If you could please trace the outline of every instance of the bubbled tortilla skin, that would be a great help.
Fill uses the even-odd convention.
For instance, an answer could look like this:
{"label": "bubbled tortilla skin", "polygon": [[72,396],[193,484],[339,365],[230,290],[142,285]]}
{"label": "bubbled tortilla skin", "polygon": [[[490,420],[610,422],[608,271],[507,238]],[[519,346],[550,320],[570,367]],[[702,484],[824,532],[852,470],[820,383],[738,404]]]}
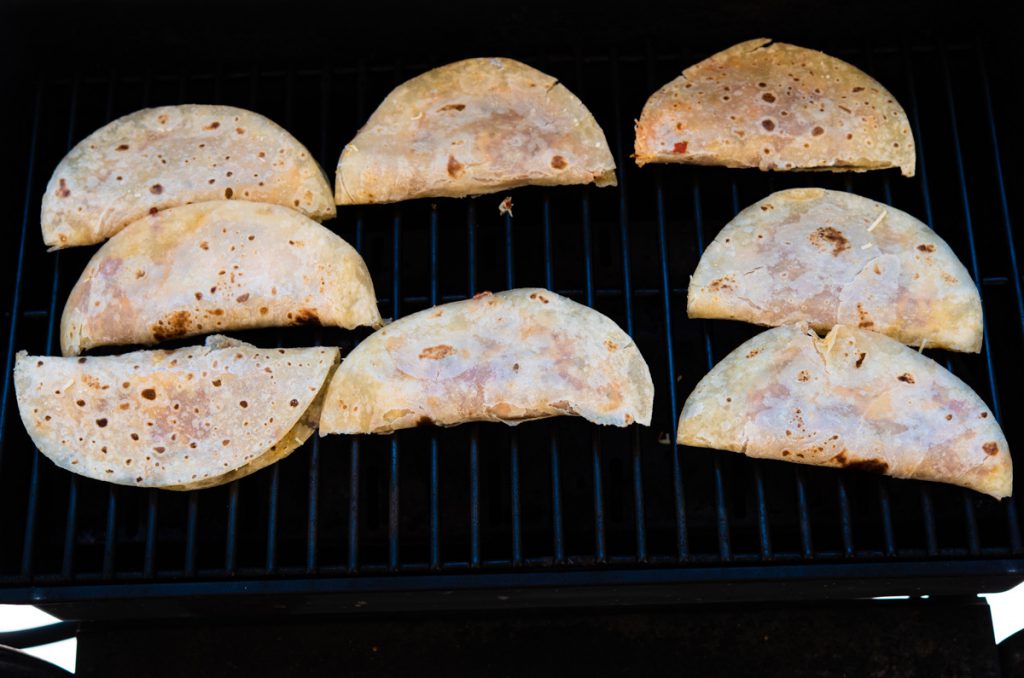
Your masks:
{"label": "bubbled tortilla skin", "polygon": [[603,132],[583,103],[556,79],[520,62],[503,58],[473,58],[435,68],[400,85],[389,94],[340,155],[336,175],[335,198],[338,205],[389,203],[424,197],[460,197],[496,192],[527,185],[595,184],[599,186],[616,186],[615,164]]}
{"label": "bubbled tortilla skin", "polygon": [[903,211],[850,193],[813,188],[801,188],[775,192],[740,212],[704,251],[689,284],[687,310],[690,318],[723,318],[773,326],[805,321],[818,331],[827,331],[839,323],[880,332],[909,345],[972,352],[980,351],[983,335],[981,298],[972,278],[950,247],[930,227]]}
{"label": "bubbled tortilla skin", "polygon": [[358,252],[333,232],[293,210],[275,205],[234,200],[205,202],[173,208],[143,218],[114,235],[92,258],[70,295],[61,319],[61,345],[64,355],[76,355],[95,346],[133,344],[150,345],[166,340],[215,331],[310,324],[348,328],[382,325],[370,273]]}
{"label": "bubbled tortilla skin", "polygon": [[229,106],[189,104],[144,109],[110,122],[78,143],[56,167],[42,200],[41,223],[44,243],[54,249],[99,243],[145,215],[176,206],[218,199],[241,199],[283,205],[319,221],[336,215],[328,179],[307,149],[288,132],[261,114]]}
{"label": "bubbled tortilla skin", "polygon": [[838,325],[822,339],[804,323],[766,330],[734,350],[701,380],[682,408],[677,437],[679,444],[739,452],[752,457],[839,468],[850,468],[884,473],[891,476],[943,482],[970,488],[998,499],[1012,495],[1012,460],[1005,436],[988,407],[966,384],[924,355],[879,333]]}
{"label": "bubbled tortilla skin", "polygon": [[172,351],[139,351],[118,356],[70,358],[18,354],[14,374],[19,413],[29,434],[40,451],[61,468],[92,478],[123,485],[180,490],[214,486],[246,475],[286,456],[312,433],[327,380],[340,359],[338,348],[263,349],[215,335],[203,346],[186,347]]}
{"label": "bubbled tortilla skin", "polygon": [[916,152],[907,114],[893,96],[878,82],[854,66],[818,51],[761,38],[736,45],[692,66],[649,98],[636,125],[635,160],[639,166],[649,163],[682,163],[782,171],[797,170],[859,171],[896,167],[908,178],[915,174]]}
{"label": "bubbled tortilla skin", "polygon": [[523,421],[561,415],[578,415],[598,424],[622,426],[650,423],[654,391],[649,369],[635,344],[612,320],[593,310],[547,290],[530,288],[483,294],[472,299],[437,306],[397,320],[367,338],[348,355],[330,383],[320,423],[320,433],[383,433],[426,424],[451,426],[471,421],[492,421],[514,425]]}

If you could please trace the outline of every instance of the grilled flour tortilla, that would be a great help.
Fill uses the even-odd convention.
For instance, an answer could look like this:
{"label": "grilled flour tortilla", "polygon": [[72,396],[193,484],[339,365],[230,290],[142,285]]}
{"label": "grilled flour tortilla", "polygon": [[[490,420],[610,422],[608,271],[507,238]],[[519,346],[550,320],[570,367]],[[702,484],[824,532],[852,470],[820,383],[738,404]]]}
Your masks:
{"label": "grilled flour tortilla", "polygon": [[973,352],[980,351],[983,335],[981,298],[969,274],[946,243],[927,226],[905,212],[853,194],[813,188],[782,191],[769,196],[739,213],[719,234],[704,253],[690,282],[687,307],[690,317],[735,319],[765,325],[783,325],[805,320],[816,330],[826,331],[838,323],[881,332],[907,344]]}
{"label": "grilled flour tortilla", "polygon": [[233,107],[209,105],[184,105],[145,109],[113,121],[84,139],[61,161],[50,180],[42,202],[42,230],[44,242],[54,249],[101,242],[142,216],[171,207],[202,201],[233,198],[286,205],[316,220],[334,217],[335,209],[325,175],[305,147],[281,127],[257,113]]}
{"label": "grilled flour tortilla", "polygon": [[733,167],[754,167],[766,170],[825,169],[833,171],[855,171],[899,167],[904,176],[914,176],[916,158],[911,130],[904,109],[882,85],[852,65],[821,52],[761,38],[740,43],[685,70],[683,74],[652,95],[645,106],[636,127],[635,157],[638,165],[655,162],[672,162]]}
{"label": "grilled flour tortilla", "polygon": [[371,277],[361,256],[336,234],[295,211],[280,206],[242,201],[212,201],[169,209],[143,218],[118,233],[95,254],[71,293],[61,322],[61,344],[64,355],[75,355],[91,347],[115,344],[152,344],[166,339],[224,330],[313,323],[350,328],[363,325],[381,326]]}
{"label": "grilled flour tortilla", "polygon": [[749,456],[823,466],[858,468],[894,476],[944,482],[967,487],[1000,499],[1012,492],[1012,463],[1005,437],[985,403],[963,382],[924,355],[880,334],[838,325],[822,340],[804,324],[770,329],[743,344],[713,368],[700,382],[683,407],[677,438],[680,444],[741,452]]}
{"label": "grilled flour tortilla", "polygon": [[474,58],[436,68],[402,84],[392,91],[341,154],[337,170],[336,201],[339,205],[395,202],[419,197],[455,197],[496,192],[523,185],[616,184],[614,161],[601,128],[581,101],[555,79],[515,60],[500,58]]}
{"label": "grilled flour tortilla", "polygon": [[318,419],[324,385],[339,357],[337,348],[262,349],[223,337],[211,337],[205,346],[193,346],[171,351],[140,351],[119,356],[79,358],[41,357],[18,353],[15,370],[15,382],[20,415],[38,449],[60,467],[85,476],[118,484],[178,490],[195,489],[221,484],[249,474],[288,455],[311,435]]}
{"label": "grilled flour tortilla", "polygon": [[647,365],[633,341],[612,320],[589,308],[543,289],[517,289],[496,294],[482,293],[472,299],[434,307],[398,320],[371,335],[348,355],[329,386],[320,425],[321,436],[330,433],[383,433],[424,424],[453,425],[471,421],[498,421],[513,425],[526,420],[574,414],[600,424],[626,426],[634,422],[649,426],[653,399],[653,385]]}

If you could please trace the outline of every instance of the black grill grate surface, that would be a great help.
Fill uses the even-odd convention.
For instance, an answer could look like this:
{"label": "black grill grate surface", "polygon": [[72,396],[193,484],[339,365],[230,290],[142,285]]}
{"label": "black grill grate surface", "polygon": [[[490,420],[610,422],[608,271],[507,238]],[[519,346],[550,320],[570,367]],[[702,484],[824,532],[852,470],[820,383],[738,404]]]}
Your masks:
{"label": "black grill grate surface", "polygon": [[[94,248],[45,253],[38,230],[39,200],[50,172],[71,145],[112,118],[150,104],[217,102],[252,108],[281,123],[308,146],[331,175],[343,145],[393,86],[443,60],[363,60],[306,69],[222,64],[203,72],[97,70],[89,66],[39,76],[24,103],[25,147],[9,159],[22,178],[3,188],[13,244],[1,254],[6,327],[0,441],[0,599],[43,602],[155,593],[129,584],[166,583],[163,594],[196,593],[197,582],[283,581],[281,592],[304,593],[385,575],[406,575],[410,588],[453,589],[478,587],[485,573],[561,573],[548,584],[597,584],[610,572],[629,572],[637,582],[691,584],[772,577],[781,572],[861,580],[860,595],[883,593],[869,578],[907,563],[921,577],[956,574],[964,591],[979,590],[988,574],[1022,576],[1024,549],[1016,499],[999,503],[962,489],[746,458],[674,445],[676,417],[686,396],[711,366],[758,329],[743,324],[686,319],[686,284],[704,246],[738,210],[774,190],[807,184],[855,191],[919,215],[950,243],[980,285],[986,318],[985,346],[980,356],[928,352],[969,384],[990,404],[1015,450],[1024,438],[1012,414],[1020,408],[1024,307],[1013,214],[1020,213],[1000,156],[1009,74],[988,68],[984,48],[967,45],[829,50],[879,78],[907,108],[918,145],[918,176],[909,181],[890,171],[859,175],[775,174],[707,168],[649,166],[639,171],[632,162],[632,121],[651,92],[707,53],[660,53],[649,47],[567,55],[517,55],[561,80],[588,105],[606,132],[620,170],[618,188],[527,188],[513,191],[515,218],[500,217],[496,207],[505,194],[342,210],[331,226],[364,254],[385,316],[400,317],[429,305],[514,286],[544,286],[599,309],[631,333],[651,367],[657,394],[652,428],[605,429],[569,417],[509,427],[471,424],[451,429],[415,429],[389,437],[330,437],[311,441],[285,461],[225,487],[184,494],[108,486],[61,471],[35,451],[18,418],[11,375],[15,350],[54,354],[62,304]],[[337,344],[348,350],[367,333],[296,327],[235,334],[259,345]]]}

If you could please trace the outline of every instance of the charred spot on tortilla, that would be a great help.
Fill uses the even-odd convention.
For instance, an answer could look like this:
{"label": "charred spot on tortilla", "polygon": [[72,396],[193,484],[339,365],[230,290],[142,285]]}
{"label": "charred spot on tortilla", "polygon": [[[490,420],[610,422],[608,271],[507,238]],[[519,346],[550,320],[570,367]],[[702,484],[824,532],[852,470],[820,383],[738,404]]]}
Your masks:
{"label": "charred spot on tortilla", "polygon": [[885,461],[877,459],[862,460],[852,461],[846,464],[846,468],[880,474],[885,474],[889,469],[889,465]]}
{"label": "charred spot on tortilla", "polygon": [[811,242],[820,250],[825,251],[831,248],[831,255],[837,256],[844,251],[850,249],[849,242],[845,237],[842,232],[832,227],[822,227],[814,231],[810,237]]}

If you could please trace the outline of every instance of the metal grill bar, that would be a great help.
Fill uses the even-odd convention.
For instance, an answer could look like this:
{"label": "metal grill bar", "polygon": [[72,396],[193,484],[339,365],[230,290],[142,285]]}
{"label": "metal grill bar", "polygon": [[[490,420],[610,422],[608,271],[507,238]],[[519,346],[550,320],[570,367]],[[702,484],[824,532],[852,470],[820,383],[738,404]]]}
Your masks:
{"label": "metal grill bar", "polygon": [[[430,496],[429,500],[430,524],[430,563],[432,569],[439,569],[441,564],[440,540],[439,485],[440,486],[437,431],[432,430],[430,436]],[[436,206],[432,206],[430,214],[430,306],[436,306],[440,295],[439,284],[439,265],[438,216]]]}
{"label": "metal grill bar", "polygon": [[[78,477],[72,476],[69,485],[67,519],[65,530],[63,562],[63,573],[70,578],[72,571],[74,558],[75,532],[77,521]],[[60,276],[60,251],[53,253],[53,269],[46,342],[46,355],[52,355],[56,324],[56,310]],[[77,73],[72,80],[68,127],[66,138],[65,150],[68,151],[73,147],[78,113],[78,101],[80,85],[80,77]],[[38,491],[38,475],[35,475],[35,481],[30,489],[30,496],[34,496]],[[26,536],[25,544],[29,544],[33,541]],[[34,520],[27,524],[35,526]],[[36,457],[40,454],[37,450]]]}
{"label": "metal grill bar", "polygon": [[[716,454],[713,458],[714,489],[719,547],[719,554],[723,561],[728,561],[732,559],[732,553],[729,520],[727,511],[725,489],[722,472],[720,456]],[[704,224],[700,182],[695,174],[692,183],[692,190],[694,210],[695,233],[697,240],[698,255],[703,255],[705,248]],[[708,322],[702,319],[700,323],[702,330],[706,356],[707,370],[713,369],[715,362],[710,331]]]}
{"label": "metal grill bar", "polygon": [[[627,334],[634,338],[633,289],[630,247],[630,234],[625,173],[619,172],[620,182],[618,188],[618,217],[623,274],[623,290],[624,308]],[[636,538],[637,560],[643,562],[647,557],[644,494],[639,433],[634,427],[630,433],[632,440],[631,454],[633,483],[634,515]],[[613,52],[611,62],[613,93],[613,108],[615,124],[615,153],[618,165],[622,167],[627,157],[623,152],[623,143],[619,67],[617,52]]]}
{"label": "metal grill bar", "polygon": [[[602,470],[603,464],[599,436],[595,430],[592,434],[591,452],[594,477],[593,499],[595,516],[595,556],[599,563],[607,559],[605,512],[604,507]],[[584,191],[581,200],[581,217],[584,260],[584,298],[586,305],[593,308],[595,304],[591,229],[589,191]],[[545,231],[546,265],[545,275],[547,287],[554,290],[553,263],[550,256],[550,240],[549,203],[545,200]]]}
{"label": "metal grill bar", "polygon": [[147,491],[147,517],[145,531],[144,562],[143,567],[143,577],[154,577],[156,570],[155,562],[156,548],[156,539],[158,504],[158,490],[152,489]]}
{"label": "metal grill bar", "polygon": [[[909,96],[908,114],[915,141],[918,157],[916,173],[920,176],[920,183],[926,223],[934,230],[934,222],[925,155],[925,144],[919,119],[917,92],[912,63],[909,52],[904,50],[903,56]],[[927,549],[929,555],[936,555],[938,550],[935,521],[930,493],[926,486],[922,486],[920,490]],[[947,368],[951,367],[947,362]]]}
{"label": "metal grill bar", "polygon": [[278,502],[280,482],[280,469],[279,465],[273,465],[271,472],[270,482],[268,487],[267,530],[265,561],[265,572],[271,574],[275,572],[277,565],[278,517]]}
{"label": "metal grill bar", "polygon": [[306,572],[311,574],[317,571],[317,550],[319,482],[320,474],[319,451],[319,437],[315,435],[312,439],[309,467],[307,517],[306,544]]}
{"label": "metal grill bar", "polygon": [[[0,471],[3,465],[7,438],[7,413],[14,408],[9,408],[9,396],[11,392],[19,312],[21,301],[25,255],[30,207],[33,193],[42,101],[43,86],[40,82],[36,88],[33,105],[32,128],[29,144],[29,153],[19,243],[11,308],[11,314],[5,361],[4,381],[0,414]],[[30,491],[26,515],[21,564],[21,574],[25,579],[30,576],[32,569],[33,540],[35,529],[37,494]],[[32,468],[30,474],[30,487],[35,488],[38,484],[39,453],[33,455]]]}
{"label": "metal grill bar", "polygon": [[804,483],[804,469],[797,467],[794,472],[797,495],[799,523],[801,540],[802,557],[809,560],[814,557],[813,545],[809,511],[806,491]]}
{"label": "metal grill bar", "polygon": [[480,501],[479,478],[479,425],[474,423],[470,432],[469,449],[469,470],[470,492],[469,502],[470,544],[470,567],[479,567],[481,562],[480,546]]}
{"label": "metal grill bar", "polygon": [[194,576],[196,572],[196,550],[199,498],[199,494],[191,493],[188,498],[187,516],[186,523],[185,556],[185,562],[184,569],[186,576]]}
{"label": "metal grill bar", "polygon": [[348,540],[347,569],[349,573],[356,573],[359,565],[358,559],[359,509],[359,465],[360,461],[359,446],[359,440],[358,436],[352,436],[350,447],[350,464]]}
{"label": "metal grill bar", "polygon": [[117,496],[116,487],[112,486],[108,488],[108,498],[106,524],[102,570],[102,575],[104,579],[109,579],[113,577],[114,569],[115,544],[117,512]]}
{"label": "metal grill bar", "polygon": [[[390,571],[397,571],[399,564],[399,465],[400,458],[398,436],[392,436],[390,442],[390,455],[388,501],[388,566]],[[400,317],[400,303],[401,263],[400,254],[401,236],[401,219],[400,212],[396,209],[392,224],[392,317],[396,318]]]}
{"label": "metal grill bar", "polygon": [[[771,537],[768,522],[766,495],[763,476],[763,462],[759,460],[751,460],[753,469],[757,507],[758,533],[761,557],[766,560],[772,557]],[[741,210],[739,199],[739,192],[736,180],[732,179],[730,183],[731,206],[734,218]]]}
{"label": "metal grill bar", "polygon": [[845,484],[841,479],[837,481],[838,500],[840,508],[840,516],[841,530],[843,545],[843,552],[846,557],[852,557],[855,553],[854,549],[849,500]]}

